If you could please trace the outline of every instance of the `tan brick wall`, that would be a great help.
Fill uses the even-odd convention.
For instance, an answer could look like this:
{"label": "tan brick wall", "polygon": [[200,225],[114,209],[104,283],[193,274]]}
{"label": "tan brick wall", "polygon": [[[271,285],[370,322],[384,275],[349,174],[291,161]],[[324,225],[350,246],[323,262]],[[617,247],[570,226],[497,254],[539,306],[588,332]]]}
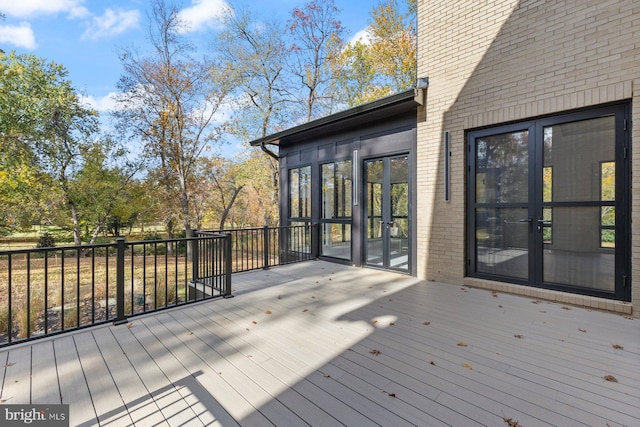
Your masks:
{"label": "tan brick wall", "polygon": [[[418,276],[424,278],[462,284],[465,270],[465,130],[615,101],[632,99],[633,122],[640,124],[640,3],[636,0],[459,0],[446,2],[439,0],[418,0],[418,76],[429,76],[425,121],[418,124],[418,169],[417,173],[418,199]],[[640,192],[634,192],[632,206],[634,221],[632,236],[633,279],[632,286],[634,315],[640,315],[640,219]],[[444,130],[451,131],[452,200],[444,202],[442,136]],[[640,132],[635,125],[631,144],[640,144]],[[633,170],[640,170],[640,156],[632,156]],[[640,188],[639,173],[633,177],[633,188]]]}

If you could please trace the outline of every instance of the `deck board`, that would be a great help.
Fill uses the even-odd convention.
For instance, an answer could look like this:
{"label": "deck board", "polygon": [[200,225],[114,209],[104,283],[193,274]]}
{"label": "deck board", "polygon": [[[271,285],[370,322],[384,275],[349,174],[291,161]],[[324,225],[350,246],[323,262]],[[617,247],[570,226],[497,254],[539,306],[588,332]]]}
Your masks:
{"label": "deck board", "polygon": [[[90,426],[97,425],[97,415],[93,401],[90,394],[89,389],[74,341],[73,336],[67,335],[55,339],[50,341],[53,345],[56,358],[56,367],[58,374],[62,402],[69,404],[70,425],[79,426]],[[31,402],[21,402],[24,403],[33,403]]]}
{"label": "deck board", "polygon": [[[71,426],[109,425],[234,426],[344,425],[349,426],[443,426],[504,425],[508,417],[524,426],[640,425],[640,322],[617,315],[472,288],[421,281],[407,276],[316,261],[233,275],[235,298],[209,301],[130,319],[128,325],[107,325],[0,349],[1,398],[8,403],[70,403]],[[606,382],[604,375],[614,375],[618,382]]]}
{"label": "deck board", "polygon": [[58,404],[62,403],[58,382],[59,382],[58,374],[56,369],[54,348],[51,341],[34,344],[32,348],[31,387],[31,403],[36,404]]}

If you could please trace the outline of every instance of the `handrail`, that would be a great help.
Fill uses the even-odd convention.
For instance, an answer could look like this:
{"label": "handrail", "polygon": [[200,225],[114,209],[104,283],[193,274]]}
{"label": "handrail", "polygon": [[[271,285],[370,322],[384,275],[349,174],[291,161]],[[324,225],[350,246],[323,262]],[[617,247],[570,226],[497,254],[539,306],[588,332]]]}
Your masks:
{"label": "handrail", "polygon": [[134,316],[207,299],[232,296],[231,274],[235,273],[303,261],[315,258],[314,248],[318,238],[317,226],[303,225],[263,227],[223,230],[193,230],[193,237],[136,241],[122,239],[109,243],[0,251],[0,347],[110,322],[121,325]]}

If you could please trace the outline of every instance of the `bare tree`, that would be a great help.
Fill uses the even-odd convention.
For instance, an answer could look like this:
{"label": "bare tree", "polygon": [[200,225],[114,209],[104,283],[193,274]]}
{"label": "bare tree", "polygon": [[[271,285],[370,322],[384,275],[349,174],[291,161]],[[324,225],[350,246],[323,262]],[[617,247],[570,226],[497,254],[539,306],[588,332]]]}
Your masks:
{"label": "bare tree", "polygon": [[340,11],[335,5],[333,0],[313,0],[305,4],[303,8],[295,8],[292,13],[292,17],[289,23],[289,31],[294,38],[294,42],[292,46],[292,71],[296,75],[306,94],[303,104],[305,108],[307,121],[319,115],[330,113],[333,100],[331,89],[334,85],[330,84],[333,76],[331,68],[332,58],[339,54],[343,42],[342,38],[346,31],[338,17]]}
{"label": "bare tree", "polygon": [[[229,79],[222,74],[225,72],[204,58],[195,56],[195,48],[183,39],[180,31],[184,26],[179,17],[178,9],[162,0],[155,0],[148,15],[149,23],[148,35],[152,50],[148,55],[140,55],[132,49],[124,50],[121,55],[124,73],[119,82],[120,93],[117,100],[120,108],[115,112],[120,124],[142,140],[145,152],[158,170],[157,176],[166,190],[167,204],[172,205],[178,199],[179,211],[175,213],[182,221],[186,235],[190,237],[192,220],[189,204],[190,193],[196,190],[190,186],[198,158],[219,139],[223,125],[215,122],[214,118],[230,89]],[[174,218],[166,218],[170,234]]]}

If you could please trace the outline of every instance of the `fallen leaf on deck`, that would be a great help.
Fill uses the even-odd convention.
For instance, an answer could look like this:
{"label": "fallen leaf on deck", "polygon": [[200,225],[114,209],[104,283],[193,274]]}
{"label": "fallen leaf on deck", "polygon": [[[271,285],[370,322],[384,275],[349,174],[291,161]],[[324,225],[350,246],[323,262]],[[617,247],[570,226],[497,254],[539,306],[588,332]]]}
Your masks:
{"label": "fallen leaf on deck", "polygon": [[307,312],[310,310],[307,309],[305,309],[301,312]]}
{"label": "fallen leaf on deck", "polygon": [[252,321],[252,325],[253,323],[254,325],[258,323],[256,321]]}
{"label": "fallen leaf on deck", "polygon": [[472,368],[469,364],[465,363],[462,363],[462,366],[467,369],[472,370]]}
{"label": "fallen leaf on deck", "polygon": [[458,345],[456,346],[464,347],[468,347],[468,344],[461,342],[460,342],[456,344]]}
{"label": "fallen leaf on deck", "polygon": [[375,319],[371,321],[372,324],[376,324],[378,321],[379,320],[375,320]]}
{"label": "fallen leaf on deck", "polygon": [[512,427],[522,427],[517,420],[510,418],[503,417],[503,421],[509,426]]}
{"label": "fallen leaf on deck", "polygon": [[394,326],[395,324],[395,322],[390,322],[389,326]]}
{"label": "fallen leaf on deck", "polygon": [[503,308],[503,305],[498,305],[499,308]]}
{"label": "fallen leaf on deck", "polygon": [[625,319],[630,320],[634,320],[632,316],[624,316]]}
{"label": "fallen leaf on deck", "polygon": [[279,294],[278,299],[282,299],[282,295],[280,295]]}
{"label": "fallen leaf on deck", "polygon": [[617,383],[618,381],[614,376],[610,375],[606,375],[602,378],[605,380],[611,382]]}
{"label": "fallen leaf on deck", "polygon": [[246,328],[246,331],[250,331],[250,329],[248,328]]}
{"label": "fallen leaf on deck", "polygon": [[546,311],[545,310],[541,310],[538,312],[542,313],[546,313]]}
{"label": "fallen leaf on deck", "polygon": [[127,326],[130,330],[133,326],[133,323],[128,323]]}
{"label": "fallen leaf on deck", "polygon": [[330,374],[324,374],[325,379],[326,378],[330,378],[331,377]]}
{"label": "fallen leaf on deck", "polygon": [[272,314],[273,313],[269,310],[267,310],[266,309],[265,314],[270,315],[268,314]]}
{"label": "fallen leaf on deck", "polygon": [[6,363],[8,364],[4,365],[4,367],[8,367],[16,365],[15,364],[15,362],[9,362],[11,363]]}
{"label": "fallen leaf on deck", "polygon": [[571,310],[571,308],[566,306],[565,306],[560,307],[564,310]]}
{"label": "fallen leaf on deck", "polygon": [[427,321],[423,322],[423,325],[429,325],[432,323],[430,321]]}
{"label": "fallen leaf on deck", "polygon": [[434,361],[430,361],[430,364],[434,366],[436,366],[435,362]]}
{"label": "fallen leaf on deck", "polygon": [[370,351],[370,354],[377,356],[378,355],[382,353],[379,351],[380,350],[374,349]]}
{"label": "fallen leaf on deck", "polygon": [[514,334],[514,337],[519,339],[523,339],[524,338],[523,335],[519,334]]}
{"label": "fallen leaf on deck", "polygon": [[188,335],[193,335],[193,332],[189,332]]}
{"label": "fallen leaf on deck", "polygon": [[624,348],[624,347],[618,344],[614,344],[611,346],[615,349],[623,350]]}
{"label": "fallen leaf on deck", "polygon": [[495,292],[492,292],[492,297],[497,298],[498,296],[499,295]]}
{"label": "fallen leaf on deck", "polygon": [[538,304],[541,302],[539,301],[535,300],[530,302],[533,304]]}
{"label": "fallen leaf on deck", "polygon": [[586,333],[587,331],[588,330],[584,329],[579,328],[578,330],[581,332]]}
{"label": "fallen leaf on deck", "polygon": [[384,393],[390,396],[390,397],[394,397],[395,399],[396,395],[395,393],[390,393],[386,391],[383,390],[383,394]]}

